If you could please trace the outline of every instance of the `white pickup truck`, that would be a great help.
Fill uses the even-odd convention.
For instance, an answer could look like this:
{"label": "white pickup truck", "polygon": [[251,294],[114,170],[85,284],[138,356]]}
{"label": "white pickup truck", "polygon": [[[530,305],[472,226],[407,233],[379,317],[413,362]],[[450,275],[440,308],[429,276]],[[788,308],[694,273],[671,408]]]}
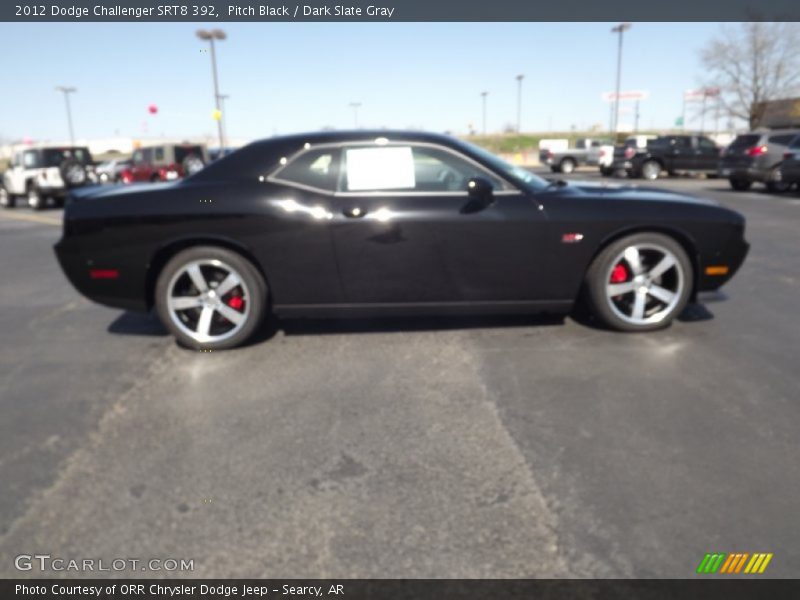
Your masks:
{"label": "white pickup truck", "polygon": [[566,174],[572,173],[577,166],[602,166],[606,161],[609,167],[611,163],[609,159],[613,159],[613,144],[610,140],[590,138],[580,138],[576,142],[574,147],[565,149],[541,148],[540,153],[540,164],[549,166],[553,172],[560,172]]}

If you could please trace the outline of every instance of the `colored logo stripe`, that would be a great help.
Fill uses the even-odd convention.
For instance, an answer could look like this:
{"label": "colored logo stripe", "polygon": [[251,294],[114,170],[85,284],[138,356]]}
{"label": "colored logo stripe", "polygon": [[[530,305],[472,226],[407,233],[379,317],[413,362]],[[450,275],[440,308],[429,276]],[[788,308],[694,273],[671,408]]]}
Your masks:
{"label": "colored logo stripe", "polygon": [[695,571],[699,574],[714,574],[718,572],[721,574],[737,574],[741,573],[750,574],[760,574],[765,572],[767,566],[773,557],[773,553],[756,553],[752,554],[746,553],[707,553]]}

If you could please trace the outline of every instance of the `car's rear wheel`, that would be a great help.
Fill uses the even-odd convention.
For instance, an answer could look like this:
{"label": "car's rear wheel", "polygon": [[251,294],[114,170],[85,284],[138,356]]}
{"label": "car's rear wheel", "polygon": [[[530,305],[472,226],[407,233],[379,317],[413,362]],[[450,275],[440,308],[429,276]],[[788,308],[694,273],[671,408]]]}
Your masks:
{"label": "car's rear wheel", "polygon": [[612,176],[614,173],[614,169],[611,167],[602,166],[599,168],[601,175],[601,176],[608,177]]}
{"label": "car's rear wheel", "polygon": [[744,179],[738,178],[732,178],[728,180],[731,188],[737,191],[744,191],[749,190],[752,186],[752,181]]}
{"label": "car's rear wheel", "polygon": [[770,171],[766,185],[768,191],[772,193],[783,193],[787,191],[791,188],[791,183],[784,181],[779,167],[775,167]]}
{"label": "car's rear wheel", "polygon": [[46,204],[46,198],[41,192],[37,185],[33,184],[28,186],[27,196],[28,204],[32,209],[36,211],[44,209]]}
{"label": "car's rear wheel", "polygon": [[14,208],[16,203],[16,197],[9,193],[5,187],[0,186],[0,206],[7,208]]}
{"label": "car's rear wheel", "polygon": [[679,243],[666,235],[655,233],[640,233],[623,238],[611,244],[598,255],[587,272],[586,289],[591,310],[605,325],[616,330],[632,332],[654,330],[668,326],[684,309],[691,293],[693,278],[692,266],[686,253]]}
{"label": "car's rear wheel", "polygon": [[228,249],[211,246],[198,246],[180,252],[168,261],[158,277],[155,292],[155,303],[160,319],[181,345],[196,349],[218,350],[236,347],[247,341],[259,327],[266,313],[267,299],[267,286],[259,272],[247,259]]}
{"label": "car's rear wheel", "polygon": [[570,158],[565,158],[560,161],[559,165],[559,169],[561,173],[568,174],[574,172],[576,165],[575,161]]}
{"label": "car's rear wheel", "polygon": [[647,180],[656,180],[661,175],[662,167],[657,161],[653,160],[648,160],[642,165],[641,172],[643,178]]}

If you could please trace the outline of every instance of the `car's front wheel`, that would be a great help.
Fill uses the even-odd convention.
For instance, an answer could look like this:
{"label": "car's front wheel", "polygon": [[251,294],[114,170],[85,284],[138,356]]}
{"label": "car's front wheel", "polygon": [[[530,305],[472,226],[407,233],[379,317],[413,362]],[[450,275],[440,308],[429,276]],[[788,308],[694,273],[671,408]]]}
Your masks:
{"label": "car's front wheel", "polygon": [[32,209],[36,211],[44,209],[46,204],[46,197],[41,192],[37,185],[32,184],[28,187],[27,196],[28,204]]}
{"label": "car's front wheel", "polygon": [[198,350],[216,350],[232,348],[241,345],[251,337],[262,322],[266,313],[268,292],[264,279],[252,263],[239,254],[225,248],[210,246],[197,246],[180,252],[167,262],[158,278],[155,291],[155,303],[160,319],[181,345]]}
{"label": "car's front wheel", "polygon": [[607,246],[593,262],[587,273],[586,289],[591,310],[605,325],[616,330],[633,332],[654,330],[668,326],[684,309],[691,293],[693,281],[693,273],[690,261],[685,251],[677,241],[665,235],[656,233],[640,233],[623,238]]}

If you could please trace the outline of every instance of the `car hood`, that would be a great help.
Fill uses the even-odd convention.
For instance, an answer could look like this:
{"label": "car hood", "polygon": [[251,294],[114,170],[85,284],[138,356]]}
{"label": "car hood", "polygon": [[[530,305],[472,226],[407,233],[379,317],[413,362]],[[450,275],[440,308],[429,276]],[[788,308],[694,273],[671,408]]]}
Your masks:
{"label": "car hood", "polygon": [[657,202],[662,202],[696,204],[718,206],[718,203],[712,200],[672,191],[649,187],[627,184],[618,184],[596,183],[578,182],[569,184],[564,190],[605,199],[634,200]]}
{"label": "car hood", "polygon": [[75,188],[70,191],[70,195],[71,199],[80,201],[80,200],[124,197],[146,191],[165,189],[174,186],[176,182],[165,182],[163,183],[141,183],[125,185],[93,185]]}

